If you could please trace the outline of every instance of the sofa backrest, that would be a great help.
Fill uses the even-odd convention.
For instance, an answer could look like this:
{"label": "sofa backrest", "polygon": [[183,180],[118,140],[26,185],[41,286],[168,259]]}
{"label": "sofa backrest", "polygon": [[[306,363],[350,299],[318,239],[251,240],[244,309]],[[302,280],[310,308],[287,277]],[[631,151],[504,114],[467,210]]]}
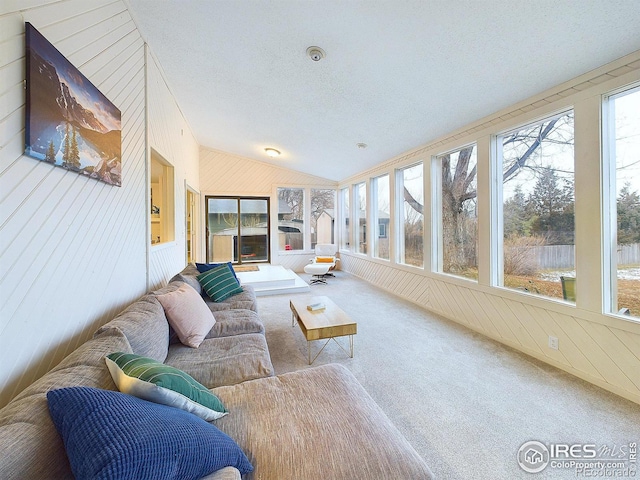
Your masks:
{"label": "sofa backrest", "polygon": [[170,279],[170,283],[176,281],[183,282],[188,284],[192,287],[201,295],[203,294],[202,288],[197,278],[200,273],[195,265],[190,262],[183,270]]}
{"label": "sofa backrest", "polygon": [[[132,349],[133,353],[159,361],[164,362],[168,354],[169,338],[169,327],[164,310],[154,293],[149,293],[130,305],[112,320],[98,329],[96,335],[114,327],[119,328],[126,336]],[[171,291],[178,287],[174,284],[157,292]]]}
{"label": "sofa backrest", "polygon": [[0,443],[2,450],[0,457],[0,475],[3,479],[50,478],[73,478],[62,439],[58,433],[50,417],[46,395],[49,390],[74,386],[87,386],[104,389],[117,390],[106,365],[104,356],[117,351],[131,353],[131,348],[124,333],[115,327],[96,336],[83,344],[68,356],[56,367],[31,385],[0,410]]}

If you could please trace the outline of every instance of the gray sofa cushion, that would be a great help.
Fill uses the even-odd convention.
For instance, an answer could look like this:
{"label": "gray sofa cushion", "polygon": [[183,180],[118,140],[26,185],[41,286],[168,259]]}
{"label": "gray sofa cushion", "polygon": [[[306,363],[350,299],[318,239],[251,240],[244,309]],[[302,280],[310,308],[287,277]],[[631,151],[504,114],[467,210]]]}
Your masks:
{"label": "gray sofa cushion", "polygon": [[428,466],[349,371],[341,365],[327,365],[230,386],[216,388],[212,391],[222,399],[230,414],[216,421],[216,426],[236,440],[254,466],[254,471],[245,476],[245,480],[270,479],[341,480],[370,479],[416,480],[433,478]]}
{"label": "gray sofa cushion", "polygon": [[0,476],[4,479],[73,478],[63,442],[51,420],[46,397],[46,392],[52,389],[82,385],[105,389],[117,390],[104,361],[105,355],[114,351],[132,351],[125,336],[120,330],[114,328],[104,332],[83,344],[62,361],[57,367],[35,382],[20,394],[0,411],[0,443],[2,450],[0,457]]}
{"label": "gray sofa cushion", "polygon": [[[167,356],[169,341],[169,326],[162,306],[155,295],[151,292],[130,305],[112,320],[98,329],[96,335],[115,326],[124,332],[134,353],[146,357],[152,358],[160,362],[164,362]],[[157,291],[163,293],[175,290],[178,286],[174,284]]]}
{"label": "gray sofa cushion", "polygon": [[254,333],[259,333],[264,334],[265,330],[264,325],[255,311],[246,309],[232,309],[228,310],[224,310],[214,313],[216,323],[205,338],[215,338],[236,335]]}
{"label": "gray sofa cushion", "polygon": [[242,285],[243,292],[232,296],[220,302],[214,302],[207,296],[204,297],[213,313],[220,310],[237,309],[246,309],[251,310],[257,313],[258,311],[258,307],[254,288],[250,285]]}
{"label": "gray sofa cushion", "polygon": [[222,385],[231,385],[245,381],[274,375],[274,371],[265,337],[261,334],[246,334],[227,337],[205,339],[197,350],[180,344],[171,344],[165,363],[186,372],[209,389]]}

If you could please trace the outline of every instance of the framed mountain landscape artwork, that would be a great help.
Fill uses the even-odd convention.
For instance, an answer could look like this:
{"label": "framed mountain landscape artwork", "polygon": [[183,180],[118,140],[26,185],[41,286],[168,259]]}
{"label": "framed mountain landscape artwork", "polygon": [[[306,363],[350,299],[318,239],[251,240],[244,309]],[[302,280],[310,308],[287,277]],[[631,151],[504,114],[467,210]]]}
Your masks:
{"label": "framed mountain landscape artwork", "polygon": [[25,154],[37,159],[116,186],[121,186],[122,174],[121,143],[121,112],[49,42],[29,23],[25,23],[26,43],[26,123]]}

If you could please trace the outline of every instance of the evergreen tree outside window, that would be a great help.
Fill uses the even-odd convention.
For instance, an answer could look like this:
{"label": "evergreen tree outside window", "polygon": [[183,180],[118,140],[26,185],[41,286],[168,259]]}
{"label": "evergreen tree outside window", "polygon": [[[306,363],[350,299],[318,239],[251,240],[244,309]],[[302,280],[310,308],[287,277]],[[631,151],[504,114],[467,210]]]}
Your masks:
{"label": "evergreen tree outside window", "polygon": [[503,263],[501,284],[505,287],[532,294],[575,302],[575,281],[574,170],[574,134],[573,111],[566,113],[505,133],[498,137],[499,153],[502,166],[501,190],[502,224],[502,247]]}

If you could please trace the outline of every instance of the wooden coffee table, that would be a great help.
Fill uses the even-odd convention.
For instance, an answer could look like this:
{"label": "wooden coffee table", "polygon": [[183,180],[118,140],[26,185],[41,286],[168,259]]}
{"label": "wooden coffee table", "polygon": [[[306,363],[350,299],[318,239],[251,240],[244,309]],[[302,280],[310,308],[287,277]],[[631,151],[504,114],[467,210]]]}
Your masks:
{"label": "wooden coffee table", "polygon": [[[332,339],[352,359],[354,352],[353,335],[357,334],[357,323],[353,321],[331,300],[325,296],[300,297],[289,302],[292,313],[292,326],[297,322],[308,343],[308,361],[311,365]],[[311,360],[311,341],[326,339],[327,340],[315,357]],[[345,336],[349,336],[350,351],[349,352],[335,340],[335,337]],[[308,311],[307,306],[316,303],[321,303],[325,305],[324,310]]]}

